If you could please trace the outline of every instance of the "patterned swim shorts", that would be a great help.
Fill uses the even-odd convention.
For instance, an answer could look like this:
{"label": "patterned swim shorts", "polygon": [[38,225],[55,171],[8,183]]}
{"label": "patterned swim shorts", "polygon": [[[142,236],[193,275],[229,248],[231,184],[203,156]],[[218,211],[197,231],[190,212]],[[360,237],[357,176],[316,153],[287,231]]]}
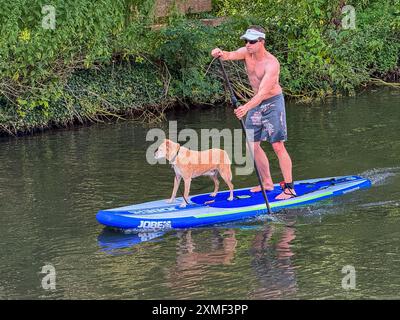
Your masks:
{"label": "patterned swim shorts", "polygon": [[247,114],[245,125],[247,136],[250,141],[267,141],[271,143],[287,140],[287,133],[286,118],[284,97],[283,94],[279,94],[265,100],[258,106],[250,110]]}

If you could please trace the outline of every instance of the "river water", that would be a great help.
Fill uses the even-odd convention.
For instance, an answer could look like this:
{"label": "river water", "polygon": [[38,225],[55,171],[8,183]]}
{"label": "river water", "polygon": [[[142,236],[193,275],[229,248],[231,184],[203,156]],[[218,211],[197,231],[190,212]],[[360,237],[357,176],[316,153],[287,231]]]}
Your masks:
{"label": "river water", "polygon": [[[396,299],[400,299],[400,91],[379,90],[360,94],[354,97],[327,100],[310,106],[287,103],[287,116],[289,139],[286,144],[293,161],[295,180],[344,175],[358,174],[371,179],[373,187],[309,206],[291,209],[274,215],[272,219],[260,219],[219,226],[148,234],[124,234],[105,229],[94,219],[98,210],[170,197],[174,173],[169,165],[150,165],[146,159],[146,151],[153,142],[146,141],[146,135],[152,127],[130,121],[98,124],[66,130],[61,129],[19,138],[0,137],[0,299]],[[166,118],[176,121],[178,130],[241,128],[229,107],[215,107],[170,112]],[[192,181],[191,194],[212,192],[212,181],[205,176]],[[282,180],[277,161],[269,145],[263,146],[270,158],[272,175],[275,183]],[[235,189],[255,185],[257,178],[253,175],[234,175]],[[158,127],[169,129],[166,121]]]}

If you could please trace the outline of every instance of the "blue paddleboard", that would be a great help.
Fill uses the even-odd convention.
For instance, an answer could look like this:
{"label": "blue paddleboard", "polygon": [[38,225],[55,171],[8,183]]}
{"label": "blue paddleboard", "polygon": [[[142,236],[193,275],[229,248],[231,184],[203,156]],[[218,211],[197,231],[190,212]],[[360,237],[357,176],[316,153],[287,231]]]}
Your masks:
{"label": "blue paddleboard", "polygon": [[[184,201],[182,197],[176,199],[176,203],[168,204],[166,199],[99,211],[96,218],[99,223],[109,227],[121,229],[128,229],[132,231],[143,232],[195,227],[222,223],[251,218],[268,213],[264,199],[261,192],[254,193],[250,192],[250,188],[234,189],[234,200],[228,202],[229,191],[220,191],[214,199],[209,193],[191,196],[188,205],[181,209],[180,204]],[[284,200],[276,200],[275,197],[283,191],[278,184],[274,186],[274,190],[267,192],[268,198],[272,212],[276,212],[282,209],[309,204],[332,197],[341,195],[371,186],[371,181],[359,176],[343,176],[335,177],[297,181],[294,185],[297,197]]]}

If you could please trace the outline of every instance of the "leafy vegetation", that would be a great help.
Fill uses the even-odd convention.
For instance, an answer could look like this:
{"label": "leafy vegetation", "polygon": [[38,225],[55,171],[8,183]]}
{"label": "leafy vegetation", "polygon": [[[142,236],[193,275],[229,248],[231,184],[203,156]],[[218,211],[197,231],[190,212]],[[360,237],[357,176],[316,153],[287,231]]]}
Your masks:
{"label": "leafy vegetation", "polygon": [[[400,0],[358,0],[346,2],[355,8],[355,29],[344,29],[341,22],[346,15],[341,11],[345,3],[341,0],[296,1],[292,0],[213,0],[213,13],[183,16],[175,12],[160,21],[166,24],[160,28],[152,27],[158,22],[153,16],[155,0],[103,0],[94,2],[87,0],[56,0],[51,3],[55,10],[55,29],[44,28],[42,24],[50,18],[45,0],[16,0],[12,2],[0,0],[0,30],[2,35],[0,42],[0,131],[10,133],[24,132],[53,125],[66,125],[76,121],[97,121],[107,117],[133,116],[148,121],[153,120],[174,104],[212,104],[226,100],[219,69],[210,56],[210,50],[217,46],[231,51],[243,45],[239,37],[250,24],[259,24],[267,29],[266,46],[281,62],[281,82],[287,96],[306,101],[331,95],[354,94],[361,85],[399,79],[400,33]],[[237,94],[244,99],[252,95],[241,63],[226,63]],[[212,27],[202,24],[198,18],[205,17],[228,17],[221,26]]]}

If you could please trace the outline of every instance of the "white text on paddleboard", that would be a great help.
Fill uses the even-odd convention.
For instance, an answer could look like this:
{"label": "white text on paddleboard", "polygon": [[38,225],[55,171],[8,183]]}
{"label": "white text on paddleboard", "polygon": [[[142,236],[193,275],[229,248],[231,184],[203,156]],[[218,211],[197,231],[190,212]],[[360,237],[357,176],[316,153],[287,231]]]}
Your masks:
{"label": "white text on paddleboard", "polygon": [[137,228],[140,229],[150,229],[154,230],[163,229],[170,229],[171,227],[171,221],[144,221],[142,220]]}

